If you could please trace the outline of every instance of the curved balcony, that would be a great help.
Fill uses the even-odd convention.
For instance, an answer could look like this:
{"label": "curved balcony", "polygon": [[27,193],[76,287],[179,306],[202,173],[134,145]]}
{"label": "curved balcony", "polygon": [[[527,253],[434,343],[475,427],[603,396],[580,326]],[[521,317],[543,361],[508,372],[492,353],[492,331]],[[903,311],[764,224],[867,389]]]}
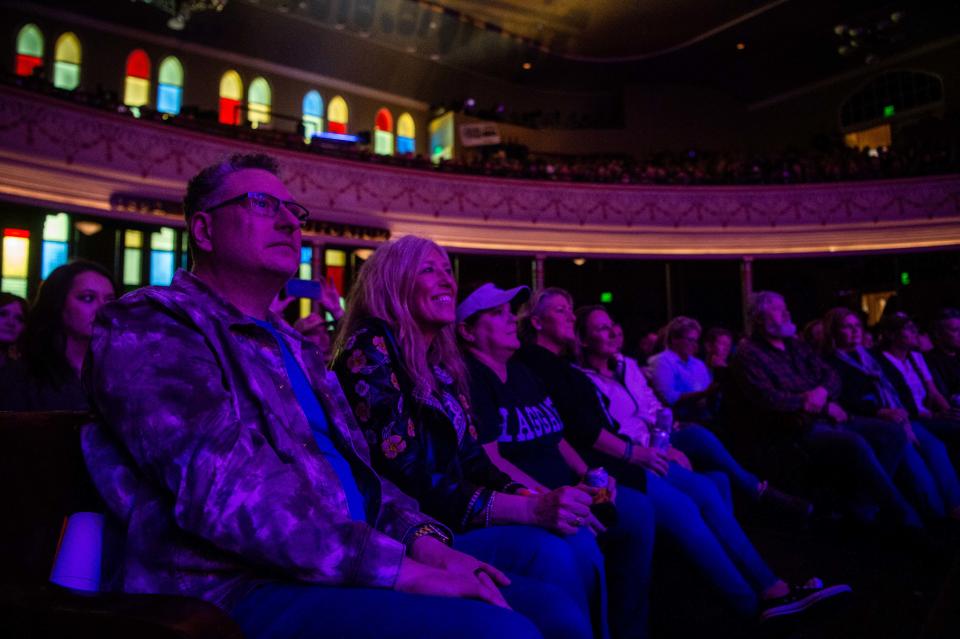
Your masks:
{"label": "curved balcony", "polygon": [[308,205],[317,220],[387,229],[394,235],[413,233],[430,236],[445,246],[465,250],[577,255],[717,257],[721,256],[811,254],[943,247],[960,244],[960,175],[885,181],[786,186],[717,187],[621,186],[551,183],[442,174],[330,158],[311,153],[279,150],[108,113],[5,87],[0,89],[0,198],[121,218],[151,219],[177,225],[177,217],[168,213],[133,213],[113,207],[118,193],[178,202],[188,178],[201,168],[233,152],[268,152],[282,160],[284,179],[294,197]]}

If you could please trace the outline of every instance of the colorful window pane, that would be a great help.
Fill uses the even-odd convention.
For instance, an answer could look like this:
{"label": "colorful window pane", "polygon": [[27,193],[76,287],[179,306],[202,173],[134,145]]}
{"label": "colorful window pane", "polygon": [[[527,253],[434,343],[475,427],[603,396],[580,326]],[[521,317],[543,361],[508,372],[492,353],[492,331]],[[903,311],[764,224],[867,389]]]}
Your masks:
{"label": "colorful window pane", "polygon": [[327,249],[324,254],[324,262],[327,277],[332,279],[338,292],[342,296],[344,292],[344,282],[346,259],[346,254],[343,250]]}
{"label": "colorful window pane", "polygon": [[42,34],[37,26],[33,24],[27,24],[20,31],[17,37],[16,50],[15,73],[20,76],[28,76],[32,75],[34,68],[42,64],[44,43]]}
{"label": "colorful window pane", "polygon": [[411,154],[415,153],[415,124],[412,116],[408,113],[404,113],[399,118],[397,124],[397,153],[402,154]]}
{"label": "colorful window pane", "polygon": [[238,73],[233,70],[229,70],[223,75],[220,83],[219,122],[230,125],[239,125],[241,121],[241,103],[243,96],[243,88],[242,81]]}
{"label": "colorful window pane", "polygon": [[77,36],[70,31],[61,35],[56,42],[54,56],[54,72],[53,83],[56,88],[67,90],[75,90],[79,85],[81,57],[81,48]]}
{"label": "colorful window pane", "polygon": [[374,130],[374,153],[384,155],[393,155],[394,151],[393,144],[393,121],[392,114],[386,108],[381,108],[377,113],[375,117]]}
{"label": "colorful window pane", "polygon": [[139,116],[139,107],[148,104],[150,88],[150,62],[146,52],[141,49],[136,49],[129,54],[126,63],[126,73],[124,85],[124,104],[132,108],[134,114]]}
{"label": "colorful window pane", "polygon": [[179,114],[182,102],[183,70],[181,63],[176,57],[170,56],[162,61],[159,68],[157,103],[157,111],[174,115]]}
{"label": "colorful window pane", "polygon": [[150,240],[151,247],[150,260],[150,285],[165,286],[169,285],[173,278],[175,266],[176,233],[173,228],[163,227],[160,231],[151,233]]}
{"label": "colorful window pane", "polygon": [[122,280],[124,285],[129,286],[140,286],[142,282],[142,252],[143,240],[141,231],[131,230],[125,230],[123,237],[123,275]]}
{"label": "colorful window pane", "polygon": [[430,136],[430,153],[431,161],[438,163],[444,159],[448,160],[453,159],[454,129],[454,119],[452,111],[445,114],[431,121],[429,126]]}
{"label": "colorful window pane", "polygon": [[304,97],[302,107],[303,114],[302,119],[305,141],[309,143],[314,135],[323,131],[323,101],[318,91],[312,89]]}
{"label": "colorful window pane", "polygon": [[64,213],[46,215],[44,222],[41,255],[41,279],[45,281],[53,270],[67,262],[69,253],[69,235],[70,223],[68,214]]}
{"label": "colorful window pane", "polygon": [[28,230],[22,229],[4,229],[2,244],[2,266],[0,266],[0,291],[12,293],[27,298],[27,282],[30,242],[30,234]]}
{"label": "colorful window pane", "polygon": [[347,132],[349,112],[346,101],[340,96],[335,96],[330,102],[328,109],[327,125],[329,131],[333,133],[346,134]]}
{"label": "colorful window pane", "polygon": [[248,96],[248,118],[253,128],[269,123],[271,118],[270,114],[271,106],[271,90],[269,85],[265,79],[261,77],[257,77],[250,84]]}
{"label": "colorful window pane", "polygon": [[[313,249],[309,246],[303,246],[301,249],[301,256],[298,273],[300,279],[308,280],[312,279],[312,265]],[[305,317],[311,313],[312,309],[312,300],[305,298],[299,299],[299,317]]]}

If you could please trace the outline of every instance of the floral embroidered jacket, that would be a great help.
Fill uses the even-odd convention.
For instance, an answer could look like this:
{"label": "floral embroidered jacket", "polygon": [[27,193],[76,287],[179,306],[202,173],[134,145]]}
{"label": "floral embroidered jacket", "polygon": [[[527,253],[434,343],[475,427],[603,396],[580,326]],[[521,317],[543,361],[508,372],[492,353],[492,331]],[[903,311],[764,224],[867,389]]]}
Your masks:
{"label": "floral embroidered jacket", "polygon": [[419,501],[424,511],[456,530],[464,530],[479,524],[478,517],[492,491],[506,491],[519,487],[494,466],[478,442],[467,398],[458,392],[451,376],[440,366],[433,370],[441,391],[428,397],[415,396],[413,380],[405,373],[398,345],[386,323],[377,319],[366,319],[348,337],[334,367],[361,428],[370,443],[374,467]]}
{"label": "floral embroidered jacket", "polygon": [[416,502],[379,477],[369,465],[369,451],[334,375],[325,370],[318,350],[272,316],[272,321],[308,377],[328,417],[331,435],[351,467],[366,504],[368,521],[352,521],[337,475],[317,446],[305,416],[292,391],[276,339],[186,271],[178,271],[170,288],[150,287],[138,290],[103,308],[96,321],[83,381],[100,419],[83,430],[84,454],[95,483],[125,532],[122,586],[128,592],[182,594],[203,598],[228,608],[258,583],[268,580],[293,580],[322,584],[389,588],[394,585],[405,550],[403,539],[417,527],[433,520],[418,512]]}

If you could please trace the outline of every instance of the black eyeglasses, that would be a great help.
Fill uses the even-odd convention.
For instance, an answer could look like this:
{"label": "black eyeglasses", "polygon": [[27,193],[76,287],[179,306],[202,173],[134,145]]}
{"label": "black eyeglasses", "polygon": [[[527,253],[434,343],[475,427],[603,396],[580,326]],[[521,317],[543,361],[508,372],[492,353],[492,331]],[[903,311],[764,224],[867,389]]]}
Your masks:
{"label": "black eyeglasses", "polygon": [[283,201],[272,195],[260,192],[247,192],[234,197],[213,206],[208,206],[203,209],[209,212],[230,205],[245,202],[249,203],[249,210],[256,215],[275,219],[280,214],[281,206],[285,208],[297,218],[301,227],[305,225],[309,217],[309,211],[302,205],[292,201]]}

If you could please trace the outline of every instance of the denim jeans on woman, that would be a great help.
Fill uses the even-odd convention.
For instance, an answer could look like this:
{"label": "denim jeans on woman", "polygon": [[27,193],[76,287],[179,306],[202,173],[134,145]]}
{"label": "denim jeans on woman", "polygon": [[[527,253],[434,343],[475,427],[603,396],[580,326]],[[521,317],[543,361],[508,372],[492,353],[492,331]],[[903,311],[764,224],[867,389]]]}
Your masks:
{"label": "denim jeans on woman", "polygon": [[925,428],[920,422],[914,421],[911,427],[918,441],[918,446],[909,445],[903,464],[905,472],[900,480],[906,483],[905,491],[911,499],[919,508],[921,513],[931,518],[943,518],[960,504],[960,482],[945,445],[940,439]]}
{"label": "denim jeans on woman", "polygon": [[744,616],[755,616],[758,610],[758,595],[777,582],[777,578],[760,556],[742,529],[712,481],[708,478],[671,463],[667,475],[660,477],[648,472],[647,495],[653,504],[658,538],[671,540],[702,572],[735,611]]}
{"label": "denim jeans on woman", "polygon": [[[691,424],[671,433],[671,444],[686,455],[697,472],[711,474],[722,473],[736,491],[753,499],[758,497],[759,478],[745,469],[733,458],[724,445],[710,430],[695,424]],[[717,487],[724,493],[724,485],[721,481]],[[716,482],[716,477],[711,477]]]}

